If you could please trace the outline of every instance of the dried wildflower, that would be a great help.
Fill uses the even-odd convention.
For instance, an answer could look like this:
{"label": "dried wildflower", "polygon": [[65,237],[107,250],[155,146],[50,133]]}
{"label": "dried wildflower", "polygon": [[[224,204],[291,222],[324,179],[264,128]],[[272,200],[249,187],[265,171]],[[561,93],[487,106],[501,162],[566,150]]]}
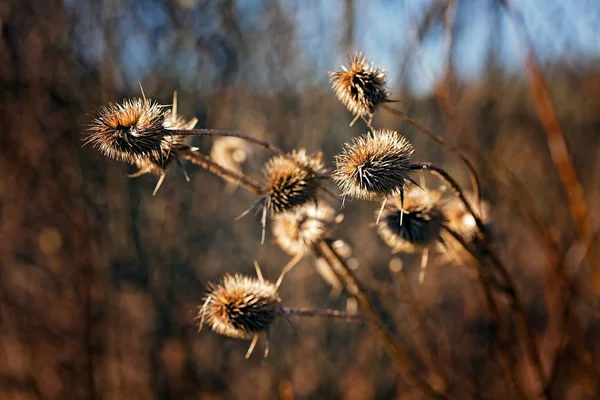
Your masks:
{"label": "dried wildflower", "polygon": [[267,182],[265,189],[264,206],[267,211],[274,213],[292,210],[305,204],[316,201],[318,190],[326,176],[326,170],[322,162],[322,155],[311,156],[307,155],[305,149],[283,155],[275,156],[266,163],[265,174]]}
{"label": "dried wildflower", "polygon": [[151,158],[163,161],[165,145],[170,145],[169,140],[171,136],[164,126],[165,114],[162,106],[154,102],[144,99],[124,100],[123,104],[111,103],[99,108],[97,117],[89,128],[85,143],[90,143],[104,155],[117,160],[132,163],[136,163],[139,159]]}
{"label": "dried wildflower", "polygon": [[441,192],[424,190],[419,188],[414,188],[404,196],[404,206],[399,196],[389,199],[382,213],[381,219],[382,223],[378,224],[377,229],[379,234],[386,244],[396,252],[414,253],[425,249],[434,242],[438,240],[445,220],[440,204]]}
{"label": "dried wildflower", "polygon": [[328,205],[324,203],[317,204],[309,204],[292,211],[281,213],[274,216],[272,230],[273,234],[278,245],[286,252],[291,255],[305,254],[310,252],[315,244],[324,238],[335,222],[336,215],[334,210]]}
{"label": "dried wildflower", "polygon": [[383,129],[376,131],[370,132],[357,138],[353,138],[351,143],[345,145],[344,151],[336,157],[336,169],[333,175],[342,192],[342,196],[368,200],[382,200],[395,195],[402,195],[403,190],[410,178],[413,148],[406,138],[393,131]]}
{"label": "dried wildflower", "polygon": [[[242,167],[247,161],[252,150],[247,141],[234,137],[219,137],[214,140],[210,155],[213,160],[218,164],[232,171],[242,172]],[[234,189],[237,187],[237,183],[228,178],[224,178],[231,183],[230,189]]]}
{"label": "dried wildflower", "polygon": [[164,126],[165,128],[173,130],[189,130],[194,129],[199,119],[195,118],[188,121],[185,120],[182,116],[178,115],[178,111],[177,92],[174,92],[173,97],[173,101],[172,108],[165,113]]}
{"label": "dried wildflower", "polygon": [[386,83],[387,75],[385,71],[369,63],[368,57],[364,56],[357,52],[352,57],[348,55],[349,69],[342,65],[342,71],[330,72],[330,79],[334,92],[338,98],[356,118],[363,117],[371,118],[373,113],[378,105],[387,101],[389,95],[386,90]]}
{"label": "dried wildflower", "polygon": [[204,304],[200,309],[198,317],[201,321],[200,328],[205,320],[212,330],[219,334],[238,339],[253,339],[257,334],[267,331],[269,327],[275,320],[280,312],[280,298],[275,284],[267,281],[238,274],[232,275],[227,274],[218,284],[208,284],[209,291]]}
{"label": "dried wildflower", "polygon": [[[459,198],[453,198],[444,205],[443,211],[447,220],[445,225],[460,236],[468,246],[473,246],[476,250],[480,245],[478,234],[478,228],[474,217],[468,212]],[[441,245],[443,253],[454,261],[465,263],[476,263],[471,254],[449,234],[442,232],[443,243]],[[485,202],[481,202],[481,209],[475,207],[476,203],[470,202],[474,207],[474,211],[478,213],[484,225],[489,225],[489,220],[488,213],[489,205]]]}

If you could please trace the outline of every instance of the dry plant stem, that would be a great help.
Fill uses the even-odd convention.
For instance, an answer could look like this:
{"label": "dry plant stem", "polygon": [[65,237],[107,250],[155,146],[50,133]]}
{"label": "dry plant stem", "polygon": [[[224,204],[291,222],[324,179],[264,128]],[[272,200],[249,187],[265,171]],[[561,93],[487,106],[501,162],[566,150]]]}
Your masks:
{"label": "dry plant stem", "polygon": [[198,152],[190,150],[177,152],[179,157],[203,168],[221,177],[226,177],[234,181],[247,190],[258,195],[262,195],[263,193],[260,184],[256,182],[252,179],[238,172],[230,170],[219,165],[213,161],[207,156]]}
{"label": "dry plant stem", "polygon": [[373,317],[365,314],[357,313],[350,313],[337,310],[327,309],[294,308],[282,307],[282,313],[286,316],[318,317],[322,317],[336,319],[340,319],[348,321],[352,320],[367,321],[371,320]]}
{"label": "dry plant stem", "polygon": [[[526,67],[528,75],[530,94],[534,102],[539,117],[544,129],[552,160],[558,173],[568,200],[569,209],[577,228],[580,240],[587,243],[593,235],[593,229],[590,222],[589,210],[581,182],[579,181],[573,161],[566,144],[564,132],[563,132],[546,82],[538,60],[533,49],[533,45],[522,16],[516,8],[508,4],[507,0],[499,0],[512,18],[521,36],[526,60]],[[597,294],[600,294],[600,266],[597,261],[597,246],[593,245],[589,255],[593,283]]]}
{"label": "dry plant stem", "polygon": [[235,137],[260,146],[279,154],[284,154],[280,149],[266,141],[248,136],[243,134],[239,132],[231,131],[208,129],[193,129],[189,130],[169,130],[172,134],[180,136],[220,136]]}
{"label": "dry plant stem", "polygon": [[491,277],[485,269],[485,265],[477,252],[468,245],[460,235],[448,227],[444,227],[444,230],[450,234],[454,239],[478,261],[477,276],[483,292],[487,307],[491,314],[491,318],[495,325],[494,333],[498,346],[498,350],[501,364],[504,370],[504,374],[511,383],[511,388],[519,399],[528,399],[521,385],[518,372],[516,369],[517,361],[511,350],[507,332],[502,321],[502,317],[492,293],[490,289]]}
{"label": "dry plant stem", "polygon": [[548,391],[547,382],[540,357],[538,348],[535,337],[527,322],[525,310],[521,299],[516,289],[515,283],[498,256],[492,248],[486,242],[486,254],[490,259],[495,268],[500,272],[505,282],[506,287],[510,289],[506,292],[510,298],[512,307],[517,325],[524,336],[525,342],[525,346],[534,365],[534,369],[536,373],[542,389],[545,398],[550,399],[550,392]]}
{"label": "dry plant stem", "polygon": [[479,180],[474,166],[468,158],[461,151],[445,140],[426,129],[417,122],[400,111],[395,109],[384,103],[381,107],[392,114],[407,122],[419,131],[429,137],[461,159],[467,168],[476,198],[476,202],[479,203],[481,197]]}
{"label": "dry plant stem", "polygon": [[450,398],[444,393],[440,392],[432,386],[416,372],[412,364],[402,348],[397,338],[385,324],[382,320],[379,314],[362,285],[352,271],[336,253],[327,241],[321,240],[316,247],[320,255],[324,257],[334,271],[340,276],[347,291],[358,299],[359,303],[366,314],[370,316],[370,325],[397,365],[400,371],[406,374],[421,390],[435,398],[440,399],[445,399]]}
{"label": "dry plant stem", "polygon": [[413,170],[423,170],[430,171],[435,174],[451,187],[451,188],[458,196],[468,212],[474,217],[476,224],[480,232],[483,234],[485,233],[485,228],[479,216],[479,214],[474,211],[471,205],[466,198],[462,189],[458,183],[443,169],[431,163],[422,163],[418,164],[413,164],[409,167]]}
{"label": "dry plant stem", "polygon": [[[507,290],[503,290],[510,296],[512,306],[516,319],[517,325],[524,336],[527,350],[532,361],[542,389],[546,387],[546,381],[535,338],[527,323],[525,311],[513,281],[508,271],[489,243],[489,237],[485,233],[485,229],[481,220],[478,215],[474,213],[472,208],[465,197],[461,188],[451,176],[442,169],[430,163],[423,164],[416,164],[411,167],[415,169],[429,170],[434,172],[450,185],[452,189],[456,192],[468,211],[474,217],[480,234],[485,245],[485,252],[494,266],[501,274]],[[480,256],[472,254],[477,260],[481,260]],[[544,394],[548,398],[548,392]]]}

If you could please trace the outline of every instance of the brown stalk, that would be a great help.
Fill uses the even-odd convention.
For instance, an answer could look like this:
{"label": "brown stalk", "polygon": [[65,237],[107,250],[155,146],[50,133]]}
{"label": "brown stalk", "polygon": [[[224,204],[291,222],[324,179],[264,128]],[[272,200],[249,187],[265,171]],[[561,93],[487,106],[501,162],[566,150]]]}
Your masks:
{"label": "brown stalk", "polygon": [[258,195],[263,195],[264,193],[260,184],[249,177],[240,173],[223,167],[211,160],[208,156],[192,150],[184,150],[177,153],[179,157],[203,168],[219,176],[228,178],[234,181],[247,190]]}
{"label": "brown stalk", "polygon": [[[589,210],[583,189],[565,140],[565,136],[560,124],[547,83],[533,48],[532,41],[522,16],[516,8],[508,4],[507,0],[499,0],[514,22],[521,36],[528,77],[530,95],[535,105],[539,118],[544,130],[551,157],[557,171],[566,195],[571,216],[576,225],[580,241],[588,243],[593,235],[593,229],[590,222]],[[597,261],[597,247],[593,243],[589,256],[592,275],[592,282],[597,294],[600,294],[600,267]]]}
{"label": "brown stalk", "polygon": [[421,390],[435,398],[440,399],[445,399],[449,398],[445,391],[445,384],[442,392],[435,388],[426,380],[421,377],[415,370],[411,362],[405,353],[397,338],[383,321],[379,313],[368,295],[366,290],[355,275],[342,258],[340,258],[331,246],[329,242],[322,240],[317,244],[316,249],[320,255],[326,260],[334,271],[341,279],[347,291],[352,295],[357,298],[365,314],[370,316],[369,322],[371,327],[398,367],[400,371],[407,375]]}
{"label": "brown stalk", "polygon": [[498,346],[498,351],[505,376],[511,381],[511,388],[519,399],[528,399],[521,385],[518,372],[516,369],[517,360],[511,351],[507,332],[502,321],[502,317],[490,288],[492,278],[485,268],[485,264],[483,263],[479,254],[467,244],[461,236],[448,227],[442,228],[448,233],[466,250],[478,261],[477,276],[484,294],[485,301],[496,329],[493,330]]}
{"label": "brown stalk", "polygon": [[430,171],[435,174],[447,184],[449,185],[452,190],[456,193],[468,212],[474,217],[476,224],[482,235],[485,230],[484,226],[480,218],[478,213],[475,213],[471,205],[464,195],[464,192],[458,183],[454,179],[454,178],[443,169],[431,163],[419,163],[417,164],[413,164],[409,167],[413,170],[421,170]]}
{"label": "brown stalk", "polygon": [[359,313],[350,313],[337,310],[327,309],[294,308],[282,307],[282,313],[286,316],[320,317],[330,318],[334,319],[353,320],[369,321],[372,317],[368,315]]}
{"label": "brown stalk", "polygon": [[468,158],[458,149],[444,139],[436,135],[425,128],[417,122],[400,111],[384,103],[381,106],[383,109],[405,121],[422,133],[429,137],[461,159],[468,171],[475,196],[476,196],[476,202],[479,203],[481,197],[479,180],[474,166]]}
{"label": "brown stalk", "polygon": [[189,130],[167,130],[172,134],[180,136],[218,136],[235,137],[260,146],[264,148],[272,151],[281,155],[284,154],[280,149],[266,141],[248,136],[239,132],[222,130],[208,129],[191,129]]}
{"label": "brown stalk", "polygon": [[[429,163],[415,164],[410,167],[416,170],[429,170],[435,173],[446,182],[447,182],[460,198],[467,210],[474,218],[484,245],[484,253],[489,258],[493,265],[500,273],[504,281],[504,292],[510,297],[512,307],[518,327],[524,337],[527,351],[532,361],[541,386],[545,391],[546,385],[546,381],[542,365],[534,335],[527,323],[526,316],[522,302],[517,292],[516,287],[508,271],[492,247],[488,236],[485,232],[485,228],[479,216],[473,212],[473,209],[465,197],[463,191],[456,181],[445,171],[441,168]],[[489,284],[493,284],[491,279],[486,281]],[[549,398],[549,393],[544,393],[545,397]],[[481,256],[475,256],[476,259],[481,260]]]}

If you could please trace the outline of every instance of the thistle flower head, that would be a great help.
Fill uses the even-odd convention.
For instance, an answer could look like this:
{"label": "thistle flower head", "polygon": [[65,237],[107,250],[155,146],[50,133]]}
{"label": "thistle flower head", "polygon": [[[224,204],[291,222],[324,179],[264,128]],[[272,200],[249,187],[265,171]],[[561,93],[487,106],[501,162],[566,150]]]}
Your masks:
{"label": "thistle flower head", "polygon": [[295,210],[282,213],[275,215],[273,219],[272,231],[278,245],[286,252],[291,255],[305,254],[312,250],[312,246],[325,237],[335,221],[336,214],[332,207],[324,203],[317,204],[308,204]]}
{"label": "thistle flower head", "polygon": [[424,249],[439,238],[445,219],[440,204],[441,192],[427,191],[419,188],[415,188],[406,193],[404,200],[404,205],[399,197],[395,197],[388,200],[382,213],[380,222],[377,226],[378,233],[387,245],[395,252],[402,252],[413,253]]}
{"label": "thistle flower head", "polygon": [[122,104],[113,103],[100,107],[97,116],[88,130],[88,134],[85,140],[99,150],[104,155],[117,160],[134,163],[141,158],[152,157],[156,159],[161,159],[164,145],[168,143],[170,136],[164,127],[165,117],[163,107],[157,103],[144,99],[125,100]]}
{"label": "thistle flower head", "polygon": [[234,137],[219,137],[214,140],[210,155],[215,162],[224,167],[236,171],[241,171],[243,165],[247,160],[251,150],[248,142],[242,139]]}
{"label": "thistle flower head", "polygon": [[326,176],[326,170],[322,162],[322,157],[320,153],[315,156],[306,155],[306,150],[302,149],[283,155],[275,156],[268,161],[265,168],[266,183],[265,188],[265,207],[273,214],[294,209],[310,202],[316,201],[318,190]]}
{"label": "thistle flower head", "polygon": [[212,330],[219,334],[234,338],[245,339],[251,339],[257,334],[268,330],[269,326],[274,322],[280,312],[280,298],[275,284],[267,281],[238,274],[232,275],[226,274],[218,284],[209,284],[204,306],[200,307],[198,317],[202,322],[206,321]]}
{"label": "thistle flower head", "polygon": [[407,182],[411,181],[410,177],[413,148],[406,138],[393,131],[383,129],[365,134],[357,138],[353,138],[351,142],[346,144],[343,152],[336,157],[336,169],[333,175],[344,196],[367,200],[383,200],[392,196],[401,194]]}
{"label": "thistle flower head", "polygon": [[364,56],[357,52],[352,56],[348,56],[349,68],[342,66],[343,71],[330,72],[330,81],[335,94],[353,115],[360,117],[368,116],[372,115],[378,105],[387,101],[389,95],[386,90],[386,85],[387,75],[385,71],[369,63],[368,57]]}
{"label": "thistle flower head", "polygon": [[[453,198],[446,202],[443,209],[446,219],[445,225],[460,236],[468,246],[473,246],[476,250],[479,245],[478,228],[475,219],[466,209],[460,199]],[[446,233],[442,235],[443,239],[442,247],[445,255],[449,257],[454,261],[465,263],[474,263],[476,262],[468,251],[449,234]],[[470,201],[475,211],[481,219],[484,225],[489,225],[489,204],[482,201],[479,207],[476,202]],[[472,196],[467,196],[468,200],[472,200]]]}

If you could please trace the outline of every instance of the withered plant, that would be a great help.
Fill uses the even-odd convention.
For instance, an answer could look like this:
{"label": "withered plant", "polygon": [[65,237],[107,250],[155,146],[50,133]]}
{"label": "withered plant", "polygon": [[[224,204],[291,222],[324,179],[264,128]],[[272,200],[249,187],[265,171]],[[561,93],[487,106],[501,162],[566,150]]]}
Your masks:
{"label": "withered plant", "polygon": [[[375,230],[393,253],[418,253],[422,257],[419,281],[423,282],[425,269],[433,253],[439,253],[449,268],[467,268],[479,284],[489,316],[495,347],[509,388],[517,398],[550,398],[547,373],[540,359],[538,344],[526,317],[520,294],[502,256],[496,250],[489,219],[489,204],[482,200],[476,169],[463,152],[389,104],[393,101],[386,84],[387,76],[383,69],[375,66],[360,52],[348,57],[349,66],[330,74],[333,92],[353,115],[352,126],[359,118],[365,122],[367,132],[348,141],[336,157],[333,171],[328,170],[321,153],[311,154],[304,149],[281,150],[268,142],[237,132],[195,128],[197,119],[187,121],[177,114],[176,98],[171,109],[147,99],[131,99],[101,107],[84,140],[110,158],[136,165],[139,169],[132,177],[150,173],[160,177],[154,195],[174,160],[185,173],[182,161],[191,162],[225,179],[229,184],[250,191],[257,198],[245,214],[254,208],[260,214],[262,233],[256,244],[265,242],[266,226],[270,223],[274,242],[292,257],[275,283],[265,280],[256,263],[257,278],[227,272],[219,283],[206,285],[208,290],[197,316],[199,327],[207,325],[215,332],[232,338],[250,340],[249,358],[261,334],[267,338],[266,357],[268,352],[268,337],[278,319],[296,316],[320,316],[360,321],[367,324],[406,379],[432,398],[479,398],[478,390],[465,379],[454,374],[448,366],[440,366],[431,349],[426,349],[428,370],[418,367],[398,332],[402,328],[391,323],[382,307],[382,297],[390,295],[365,284],[352,266],[351,257],[339,245],[336,229],[342,218],[329,202],[334,180],[341,191],[339,205],[349,198],[382,202],[374,217]],[[315,310],[284,307],[279,288],[284,278],[304,258],[315,263],[324,279],[358,304],[358,311]],[[373,127],[373,116],[379,108],[397,116],[459,157],[467,167],[471,178],[471,190],[467,192],[445,169],[433,163],[416,161],[414,146],[397,131]],[[511,340],[510,323],[501,311],[503,301],[510,305],[510,319],[518,328],[516,333],[537,378],[532,384],[524,380],[517,367],[520,350]],[[245,163],[253,154],[248,145],[257,145],[274,154],[265,164],[261,175],[251,176]],[[195,136],[216,136],[210,156],[190,144],[188,139]],[[433,191],[415,182],[415,174],[430,172],[444,185]],[[374,233],[352,233],[356,239]]]}

